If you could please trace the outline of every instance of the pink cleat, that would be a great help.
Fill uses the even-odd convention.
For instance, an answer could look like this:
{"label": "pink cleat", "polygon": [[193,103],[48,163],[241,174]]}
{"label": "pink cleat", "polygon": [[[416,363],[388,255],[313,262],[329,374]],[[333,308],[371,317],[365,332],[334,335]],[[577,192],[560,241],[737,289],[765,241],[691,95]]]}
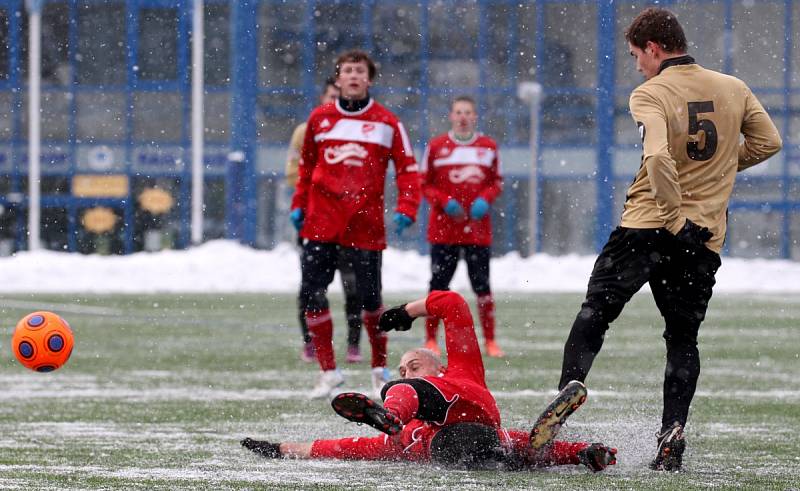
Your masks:
{"label": "pink cleat", "polygon": [[363,358],[360,352],[360,349],[358,345],[351,345],[347,347],[346,361],[349,363],[359,363],[363,361]]}
{"label": "pink cleat", "polygon": [[300,353],[300,359],[307,363],[313,363],[316,359],[315,351],[313,343],[309,342],[304,344],[303,348]]}

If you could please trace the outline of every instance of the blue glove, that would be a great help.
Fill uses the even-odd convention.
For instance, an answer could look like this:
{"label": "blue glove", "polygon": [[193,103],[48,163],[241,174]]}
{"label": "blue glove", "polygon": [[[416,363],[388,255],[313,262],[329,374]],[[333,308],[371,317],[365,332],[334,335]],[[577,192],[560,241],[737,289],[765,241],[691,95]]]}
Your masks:
{"label": "blue glove", "polygon": [[398,236],[401,236],[403,231],[413,223],[413,219],[404,214],[396,212],[392,219],[396,226],[395,230]]}
{"label": "blue glove", "polygon": [[488,212],[490,207],[489,203],[483,198],[479,197],[473,201],[470,211],[470,217],[474,220],[479,220],[483,218]]}
{"label": "blue glove", "polygon": [[298,232],[302,228],[304,220],[304,211],[300,208],[296,208],[291,211],[290,215],[290,219],[294,227]]}
{"label": "blue glove", "polygon": [[447,202],[443,208],[446,214],[452,217],[460,216],[464,214],[464,210],[456,199],[450,198]]}

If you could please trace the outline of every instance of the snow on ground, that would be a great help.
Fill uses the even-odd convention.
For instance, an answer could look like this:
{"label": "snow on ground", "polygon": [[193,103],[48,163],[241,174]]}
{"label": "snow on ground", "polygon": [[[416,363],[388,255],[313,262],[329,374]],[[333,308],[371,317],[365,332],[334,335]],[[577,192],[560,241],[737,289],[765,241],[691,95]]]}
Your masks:
{"label": "snow on ground", "polygon": [[[290,244],[282,244],[270,251],[252,249],[233,241],[216,240],[184,251],[143,252],[125,256],[105,256],[47,251],[20,252],[10,257],[0,258],[0,293],[147,293],[170,292],[199,293],[222,292],[296,292],[300,278],[298,251]],[[492,260],[491,280],[494,290],[510,292],[583,292],[596,256],[550,256],[542,253],[525,259],[514,253]],[[723,265],[717,275],[716,292],[800,293],[800,261],[723,258]],[[389,249],[383,255],[383,287],[386,292],[409,291],[423,291],[427,288],[430,272],[429,258],[412,251]],[[469,287],[465,266],[461,263],[451,286],[456,290],[467,291]],[[334,292],[341,288],[337,279],[331,287]]]}

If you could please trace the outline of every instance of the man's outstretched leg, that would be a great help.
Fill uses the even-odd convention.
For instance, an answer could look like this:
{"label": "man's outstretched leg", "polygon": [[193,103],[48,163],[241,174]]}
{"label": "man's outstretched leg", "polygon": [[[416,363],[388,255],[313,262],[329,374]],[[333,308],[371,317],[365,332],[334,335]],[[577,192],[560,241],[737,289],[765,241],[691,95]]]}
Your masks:
{"label": "man's outstretched leg", "polygon": [[612,234],[597,259],[590,277],[586,298],[574,322],[564,349],[561,378],[559,384],[560,389],[572,380],[584,381],[592,365],[594,359],[601,349],[605,334],[610,324],[619,316],[623,307],[661,265],[663,258],[662,252],[667,232],[661,229],[633,229],[618,227]]}

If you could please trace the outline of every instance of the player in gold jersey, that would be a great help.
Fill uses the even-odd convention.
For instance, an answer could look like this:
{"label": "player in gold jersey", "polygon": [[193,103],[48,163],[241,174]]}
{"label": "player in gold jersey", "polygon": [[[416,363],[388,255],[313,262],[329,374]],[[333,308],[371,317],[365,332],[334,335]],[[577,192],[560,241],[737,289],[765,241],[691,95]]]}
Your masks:
{"label": "player in gold jersey", "polygon": [[648,281],[665,326],[667,357],[663,390],[664,403],[661,430],[657,433],[658,449],[650,468],[658,470],[680,470],[685,443],[683,432],[700,369],[697,335],[711,296],[727,225],[727,207],[737,173],[766,159],[781,150],[782,141],[773,122],[746,84],[734,77],[705,69],[686,53],[686,38],[676,16],[663,8],[647,8],[634,19],[625,34],[636,68],[647,79],[631,93],[629,105],[643,142],[642,163],[628,191],[620,226],[613,231],[594,265],[585,298],[565,346],[560,387],[572,380],[584,381],[603,342],[606,330],[632,296]]}

